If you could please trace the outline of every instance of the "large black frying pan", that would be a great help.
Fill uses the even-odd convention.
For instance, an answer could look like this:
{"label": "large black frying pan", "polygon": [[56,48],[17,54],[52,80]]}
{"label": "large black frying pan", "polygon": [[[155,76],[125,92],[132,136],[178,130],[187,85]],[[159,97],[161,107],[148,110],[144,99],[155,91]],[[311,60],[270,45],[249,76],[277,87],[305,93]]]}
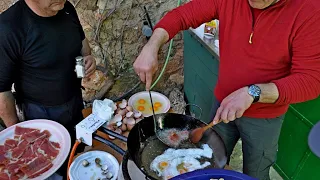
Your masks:
{"label": "large black frying pan", "polygon": [[[154,127],[153,117],[151,116],[145,118],[134,126],[130,132],[127,141],[127,146],[130,158],[143,173],[150,179],[160,179],[154,172],[149,169],[150,165],[153,159],[164,152],[169,147],[165,145],[155,136]],[[225,146],[220,136],[212,129],[208,129],[204,134],[203,137],[197,146],[199,147],[202,144],[208,144],[213,150],[213,157],[210,161],[212,165],[210,168],[222,168],[226,165],[227,159],[227,155]],[[164,124],[165,128],[192,129],[199,127],[205,126],[205,123],[191,116],[179,114],[169,113],[165,113],[163,114],[157,114],[155,119],[161,120]],[[110,135],[118,138],[124,141],[127,139],[120,135],[106,129],[102,130]],[[122,151],[118,147],[114,148],[123,155],[124,155],[124,151]],[[114,147],[114,144],[106,143],[110,146]]]}

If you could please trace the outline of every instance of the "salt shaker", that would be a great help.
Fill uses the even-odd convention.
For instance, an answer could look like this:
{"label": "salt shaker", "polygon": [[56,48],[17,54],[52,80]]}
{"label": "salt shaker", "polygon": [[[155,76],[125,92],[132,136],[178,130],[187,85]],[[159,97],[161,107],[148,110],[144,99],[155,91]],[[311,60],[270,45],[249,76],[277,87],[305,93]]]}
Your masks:
{"label": "salt shaker", "polygon": [[76,56],[76,65],[75,70],[78,78],[84,78],[85,74],[84,60],[82,56],[78,56],[77,58]]}

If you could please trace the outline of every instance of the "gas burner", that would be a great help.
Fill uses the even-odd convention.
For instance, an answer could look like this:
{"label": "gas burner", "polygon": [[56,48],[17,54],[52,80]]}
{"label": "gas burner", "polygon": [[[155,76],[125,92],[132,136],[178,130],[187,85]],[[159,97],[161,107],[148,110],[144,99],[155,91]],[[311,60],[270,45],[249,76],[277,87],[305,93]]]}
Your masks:
{"label": "gas burner", "polygon": [[118,180],[141,180],[145,179],[146,180],[151,180],[145,175],[144,175],[140,169],[136,166],[134,162],[130,159],[129,154],[127,151],[123,157],[122,163],[120,164]]}

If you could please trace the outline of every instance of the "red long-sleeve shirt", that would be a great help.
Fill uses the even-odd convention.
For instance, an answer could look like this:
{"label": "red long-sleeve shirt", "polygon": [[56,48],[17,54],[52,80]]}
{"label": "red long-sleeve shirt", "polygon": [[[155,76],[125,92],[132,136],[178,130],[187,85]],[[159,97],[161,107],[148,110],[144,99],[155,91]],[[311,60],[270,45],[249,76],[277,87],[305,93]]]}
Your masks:
{"label": "red long-sleeve shirt", "polygon": [[[287,111],[289,104],[301,102],[313,99],[318,97],[320,93],[320,0],[281,0],[274,5],[264,10],[253,13],[247,0],[194,0],[186,4],[177,8],[170,12],[157,24],[155,28],[164,28],[169,34],[171,40],[180,30],[185,30],[191,27],[195,28],[204,23],[215,19],[219,19],[220,60],[220,65],[218,81],[215,90],[215,95],[220,102],[227,96],[234,91],[240,88],[253,84],[269,83],[271,82],[275,83],[279,91],[279,98],[275,104],[258,103],[254,104],[245,112],[244,116],[258,118],[273,118],[283,114]],[[250,34],[253,33],[251,45],[249,42]],[[253,14],[256,15],[253,22]]]}

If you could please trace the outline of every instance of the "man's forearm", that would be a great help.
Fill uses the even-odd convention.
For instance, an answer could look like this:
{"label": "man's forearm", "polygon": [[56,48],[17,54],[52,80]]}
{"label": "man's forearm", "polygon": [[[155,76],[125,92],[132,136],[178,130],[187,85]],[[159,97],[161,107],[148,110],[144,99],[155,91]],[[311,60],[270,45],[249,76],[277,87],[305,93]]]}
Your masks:
{"label": "man's forearm", "polygon": [[12,92],[8,91],[6,92],[4,92],[0,93],[0,117],[4,122],[7,127],[11,126],[17,123],[18,121],[18,119],[15,106],[15,101]]}
{"label": "man's forearm", "polygon": [[82,56],[86,56],[91,55],[91,49],[88,41],[86,37],[82,42],[82,48],[81,52]]}
{"label": "man's forearm", "polygon": [[261,93],[259,101],[261,103],[275,103],[279,97],[279,92],[277,86],[273,83],[269,83],[267,84],[257,84],[257,86],[259,86],[261,90]]}
{"label": "man's forearm", "polygon": [[167,31],[165,29],[161,28],[158,28],[154,30],[153,34],[149,40],[146,46],[147,48],[151,48],[152,51],[154,51],[158,52],[159,50],[162,46],[163,45],[169,40],[169,35]]}

